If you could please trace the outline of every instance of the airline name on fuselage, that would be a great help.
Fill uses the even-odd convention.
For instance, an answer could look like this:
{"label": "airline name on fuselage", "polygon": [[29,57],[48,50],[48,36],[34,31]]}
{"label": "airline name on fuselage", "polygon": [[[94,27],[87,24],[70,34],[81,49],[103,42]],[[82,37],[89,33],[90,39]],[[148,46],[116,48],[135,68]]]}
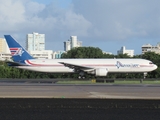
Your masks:
{"label": "airline name on fuselage", "polygon": [[116,63],[117,68],[124,67],[139,67],[139,64],[131,64],[133,63],[129,64],[123,64],[119,61],[117,61],[117,65]]}

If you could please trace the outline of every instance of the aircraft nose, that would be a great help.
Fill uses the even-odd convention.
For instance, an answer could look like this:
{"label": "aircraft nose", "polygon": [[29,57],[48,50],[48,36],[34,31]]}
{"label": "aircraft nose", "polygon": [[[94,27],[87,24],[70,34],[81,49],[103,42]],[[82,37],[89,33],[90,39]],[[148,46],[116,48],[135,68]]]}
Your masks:
{"label": "aircraft nose", "polygon": [[157,65],[154,65],[154,70],[158,69],[157,68]]}

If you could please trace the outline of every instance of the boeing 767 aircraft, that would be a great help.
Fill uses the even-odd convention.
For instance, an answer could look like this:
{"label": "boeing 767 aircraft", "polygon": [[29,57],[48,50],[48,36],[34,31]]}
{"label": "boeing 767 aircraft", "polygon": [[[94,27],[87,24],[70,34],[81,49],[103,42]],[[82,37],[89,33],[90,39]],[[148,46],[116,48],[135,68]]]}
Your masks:
{"label": "boeing 767 aircraft", "polygon": [[8,35],[4,35],[5,38],[8,45],[14,62],[8,62],[9,65],[14,67],[26,70],[37,71],[37,72],[56,73],[79,73],[80,76],[82,76],[86,73],[88,74],[92,74],[96,76],[107,76],[108,73],[140,73],[138,72],[146,73],[154,70],[157,69],[157,65],[153,64],[151,61],[144,59],[36,59],[31,56],[12,36]]}

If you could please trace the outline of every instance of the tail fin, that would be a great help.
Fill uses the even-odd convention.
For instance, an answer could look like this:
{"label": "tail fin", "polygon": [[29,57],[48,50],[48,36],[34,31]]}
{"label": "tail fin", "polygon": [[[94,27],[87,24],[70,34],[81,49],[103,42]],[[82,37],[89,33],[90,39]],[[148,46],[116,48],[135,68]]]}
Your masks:
{"label": "tail fin", "polygon": [[35,59],[19,44],[12,36],[8,35],[4,35],[5,38],[9,48],[14,62],[17,62],[24,63],[24,60],[33,59]]}

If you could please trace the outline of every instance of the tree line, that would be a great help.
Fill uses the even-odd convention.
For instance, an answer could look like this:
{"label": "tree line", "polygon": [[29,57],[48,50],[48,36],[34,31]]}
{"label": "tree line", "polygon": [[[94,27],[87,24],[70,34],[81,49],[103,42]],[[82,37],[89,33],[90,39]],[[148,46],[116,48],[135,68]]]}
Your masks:
{"label": "tree line", "polygon": [[[141,58],[145,59],[150,60],[159,67],[155,70],[151,72],[150,71],[146,77],[147,78],[160,78],[160,55],[153,52],[146,52],[145,54],[141,55],[136,55],[132,57],[131,57],[126,54],[122,54],[116,55],[103,53],[103,52],[100,48],[94,47],[77,47],[79,48],[74,48],[67,52],[62,54],[62,58],[60,59],[79,58],[117,58]],[[63,74],[51,73],[43,73],[31,71],[19,69],[13,67],[9,67],[6,62],[7,61],[0,61],[0,78],[26,78],[30,79],[31,78],[52,78],[78,78],[79,75],[77,74],[67,74],[61,73]],[[108,78],[143,78],[143,73],[122,73],[124,74],[116,73],[107,73],[109,74],[105,77]],[[86,74],[86,78],[93,78],[94,76]]]}

